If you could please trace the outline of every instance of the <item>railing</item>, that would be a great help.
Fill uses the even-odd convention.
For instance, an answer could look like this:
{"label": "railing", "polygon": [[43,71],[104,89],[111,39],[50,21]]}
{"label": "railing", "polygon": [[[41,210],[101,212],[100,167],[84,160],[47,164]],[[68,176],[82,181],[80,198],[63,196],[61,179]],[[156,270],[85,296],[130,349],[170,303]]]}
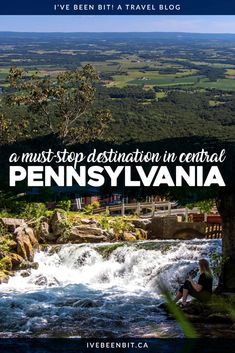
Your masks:
{"label": "railing", "polygon": [[106,212],[108,213],[119,212],[122,214],[120,215],[125,215],[126,211],[132,211],[133,214],[139,215],[148,213],[150,217],[151,216],[155,216],[154,215],[157,210],[165,210],[169,215],[171,214],[171,210],[172,208],[177,206],[177,202],[141,202],[143,203],[137,202],[139,203],[132,203],[124,204],[124,203],[116,205],[111,205],[104,207],[100,207],[94,210],[93,212],[97,214],[98,213],[102,213]]}

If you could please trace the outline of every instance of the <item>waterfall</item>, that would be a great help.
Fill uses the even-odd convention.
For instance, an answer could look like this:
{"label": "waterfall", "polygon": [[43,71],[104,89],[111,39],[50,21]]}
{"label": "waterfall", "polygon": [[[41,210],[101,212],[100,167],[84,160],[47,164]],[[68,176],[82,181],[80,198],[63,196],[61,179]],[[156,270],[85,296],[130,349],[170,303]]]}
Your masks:
{"label": "waterfall", "polygon": [[[20,271],[5,284],[0,286],[0,305],[2,309],[0,315],[0,332],[4,332],[3,337],[9,334],[26,335],[43,335],[46,331],[49,336],[66,331],[70,336],[79,335],[85,336],[91,334],[89,327],[93,321],[93,333],[100,329],[103,336],[118,335],[143,334],[150,331],[152,324],[162,320],[162,315],[157,308],[157,304],[162,300],[159,288],[160,283],[166,285],[173,293],[190,272],[196,280],[198,274],[196,270],[198,261],[202,257],[209,259],[212,252],[221,252],[221,240],[170,241],[144,241],[131,243],[99,244],[72,244],[50,247],[45,251],[41,251],[36,254],[34,259],[39,265],[38,269],[33,269],[28,272]],[[104,325],[103,319],[109,320],[110,325]],[[3,316],[8,314],[8,320],[4,323]],[[140,324],[145,319],[145,325]],[[62,327],[65,322],[66,330]]]}

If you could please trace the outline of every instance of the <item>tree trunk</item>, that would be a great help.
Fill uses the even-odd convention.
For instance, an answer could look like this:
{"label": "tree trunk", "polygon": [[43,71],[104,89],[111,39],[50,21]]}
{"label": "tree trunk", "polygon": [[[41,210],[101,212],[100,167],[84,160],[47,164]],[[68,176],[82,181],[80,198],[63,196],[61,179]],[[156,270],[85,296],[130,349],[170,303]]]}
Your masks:
{"label": "tree trunk", "polygon": [[235,191],[231,191],[229,192],[225,192],[220,195],[218,203],[218,210],[222,218],[223,234],[223,241],[222,245],[223,249],[223,256],[226,261],[223,268],[223,272],[221,277],[222,281],[222,287],[224,291],[228,291],[235,292]]}

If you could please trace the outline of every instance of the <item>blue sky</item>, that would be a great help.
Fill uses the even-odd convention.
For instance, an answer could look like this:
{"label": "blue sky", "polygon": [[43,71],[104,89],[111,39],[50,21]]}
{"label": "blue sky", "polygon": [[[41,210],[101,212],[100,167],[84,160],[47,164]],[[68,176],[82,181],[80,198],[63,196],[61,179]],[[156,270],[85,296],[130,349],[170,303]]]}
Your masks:
{"label": "blue sky", "polygon": [[0,16],[0,31],[42,32],[129,32],[133,31],[144,32],[152,32],[156,31],[169,32],[183,32],[206,33],[235,33],[235,16],[163,16],[65,16],[62,15],[58,16]]}

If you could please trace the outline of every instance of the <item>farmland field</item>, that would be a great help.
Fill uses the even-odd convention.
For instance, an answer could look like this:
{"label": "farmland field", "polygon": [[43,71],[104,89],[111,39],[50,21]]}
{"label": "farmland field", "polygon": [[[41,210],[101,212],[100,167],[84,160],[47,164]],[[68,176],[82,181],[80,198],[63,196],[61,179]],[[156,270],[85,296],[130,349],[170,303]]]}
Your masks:
{"label": "farmland field", "polygon": [[[175,40],[174,35],[157,33],[142,34],[125,34],[89,34],[75,33],[70,35],[66,38],[66,34],[29,34],[25,35],[17,33],[0,33],[0,88],[4,83],[10,66],[24,67],[30,74],[40,69],[42,75],[54,75],[60,71],[83,66],[88,63],[92,63],[101,75],[103,84],[107,87],[123,87],[130,85],[147,86],[151,88],[156,85],[162,87],[180,87],[185,86],[193,88],[203,88],[235,91],[235,82],[234,37],[222,37],[216,38],[216,45],[212,46],[215,38],[206,35],[199,41],[197,35],[186,35],[180,39]],[[223,45],[223,53],[221,48]]]}
{"label": "farmland field", "polygon": [[[61,71],[80,69],[87,64],[93,65],[99,74],[100,80],[96,83],[97,99],[94,107],[111,109],[113,118],[108,135],[110,139],[119,141],[128,140],[153,140],[175,136],[174,128],[177,124],[177,134],[216,136],[228,139],[235,135],[234,120],[235,94],[235,35],[158,33],[13,33],[6,33],[0,32],[0,93],[8,92],[9,86],[7,78],[10,67],[16,66],[26,71],[24,75],[28,77],[37,73],[40,78],[47,76],[56,77]],[[141,126],[145,126],[144,132]]]}

